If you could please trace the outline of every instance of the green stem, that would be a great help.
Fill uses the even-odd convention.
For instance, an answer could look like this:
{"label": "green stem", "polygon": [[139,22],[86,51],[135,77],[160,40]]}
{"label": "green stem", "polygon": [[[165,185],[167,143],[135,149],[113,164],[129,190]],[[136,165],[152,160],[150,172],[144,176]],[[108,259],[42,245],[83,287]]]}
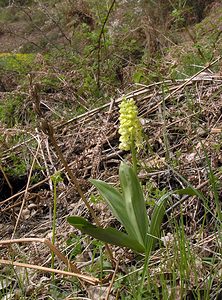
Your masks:
{"label": "green stem", "polygon": [[133,169],[135,173],[136,175],[137,173],[137,164],[136,149],[134,139],[132,139],[131,148],[132,159]]}
{"label": "green stem", "polygon": [[[53,185],[53,197],[54,201],[53,214],[52,233],[52,243],[54,246],[55,242],[56,228],[56,219],[57,203],[57,197],[56,186],[56,182],[54,182]],[[55,256],[54,252],[52,252],[51,262],[51,266],[53,270],[54,268]],[[54,281],[54,273],[52,273],[52,281]]]}
{"label": "green stem", "polygon": [[138,291],[137,298],[138,300],[142,299],[142,293],[145,280],[145,278],[147,271],[150,258],[152,248],[153,244],[153,242],[149,242],[151,243],[147,243],[147,248],[145,254],[145,259],[143,269],[142,276],[140,284]]}

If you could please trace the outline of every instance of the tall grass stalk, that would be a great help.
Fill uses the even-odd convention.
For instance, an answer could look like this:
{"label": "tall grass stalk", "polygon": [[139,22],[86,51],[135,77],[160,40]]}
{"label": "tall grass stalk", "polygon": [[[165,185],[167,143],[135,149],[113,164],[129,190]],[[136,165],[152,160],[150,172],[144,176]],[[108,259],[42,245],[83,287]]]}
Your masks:
{"label": "tall grass stalk", "polygon": [[[55,244],[56,230],[56,224],[57,206],[57,184],[62,181],[61,174],[59,173],[55,173],[52,177],[51,175],[51,179],[53,183],[53,214],[52,231],[52,242],[53,246]],[[55,263],[55,255],[53,251],[51,254],[51,268],[54,269]],[[56,274],[52,273],[52,282],[56,281],[55,280],[55,275]]]}
{"label": "tall grass stalk", "polygon": [[219,199],[219,194],[218,190],[219,186],[218,185],[218,181],[212,169],[212,167],[208,156],[206,150],[202,143],[203,152],[204,150],[205,158],[207,163],[208,171],[208,176],[211,187],[211,189],[214,199],[216,208],[216,212],[218,217],[218,220],[221,228],[222,216],[221,207]]}

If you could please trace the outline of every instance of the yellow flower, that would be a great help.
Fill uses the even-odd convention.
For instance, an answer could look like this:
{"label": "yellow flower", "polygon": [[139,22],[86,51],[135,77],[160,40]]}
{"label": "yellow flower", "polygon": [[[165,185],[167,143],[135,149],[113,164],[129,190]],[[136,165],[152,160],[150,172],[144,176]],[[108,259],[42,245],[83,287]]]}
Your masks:
{"label": "yellow flower", "polygon": [[140,122],[138,118],[138,110],[134,100],[132,98],[127,100],[128,99],[124,98],[119,106],[120,117],[119,118],[120,124],[119,129],[120,139],[120,143],[119,148],[122,150],[130,150],[134,142],[137,148],[140,148],[142,143],[142,127]]}

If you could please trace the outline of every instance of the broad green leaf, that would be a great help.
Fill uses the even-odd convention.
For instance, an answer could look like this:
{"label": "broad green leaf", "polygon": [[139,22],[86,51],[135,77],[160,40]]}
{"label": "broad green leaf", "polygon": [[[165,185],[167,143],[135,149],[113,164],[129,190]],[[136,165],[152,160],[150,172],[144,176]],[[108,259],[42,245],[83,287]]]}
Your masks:
{"label": "broad green leaf", "polygon": [[132,225],[134,230],[134,234],[133,238],[137,239],[139,243],[145,246],[147,237],[148,225],[148,218],[142,189],[141,188],[139,180],[132,167],[131,167],[124,163],[121,163],[119,171],[120,182],[123,194],[123,198],[125,203],[125,210],[128,217],[129,222],[125,228],[128,233]]}
{"label": "broad green leaf", "polygon": [[188,188],[182,189],[175,191],[175,193],[180,194],[185,194],[190,196],[194,196],[194,195],[198,197],[203,201],[207,201],[207,198],[202,194],[204,193],[202,193],[192,186],[189,181],[188,181],[176,171],[170,167],[170,169],[172,169],[175,174],[185,183],[186,183],[187,187]]}
{"label": "broad green leaf", "polygon": [[126,234],[119,231],[113,228],[109,227],[104,229],[96,226],[88,222],[88,221],[81,217],[75,216],[71,216],[67,218],[67,220],[71,225],[80,230],[80,231],[104,242],[107,243],[113,244],[122,247],[126,247],[140,253],[144,253],[145,250],[144,247],[135,240],[131,238]]}
{"label": "broad green leaf", "polygon": [[183,189],[181,189],[177,190],[173,193],[181,195],[196,196],[201,199],[201,200],[206,201],[206,199],[203,194],[203,193],[199,191],[195,188],[191,186],[188,187]]}
{"label": "broad green leaf", "polygon": [[142,77],[143,77],[143,73],[139,71],[137,73],[136,71],[133,75],[133,79],[135,83],[139,83]]}
{"label": "broad green leaf", "polygon": [[91,179],[90,182],[95,185],[95,186],[98,190],[109,206],[113,214],[122,224],[125,228],[127,232],[130,237],[136,240],[136,236],[135,231],[133,227],[133,224],[131,224],[131,221],[126,213],[126,209],[125,204],[123,197],[118,190],[105,182],[98,180]]}
{"label": "broad green leaf", "polygon": [[147,248],[151,251],[156,239],[154,238],[156,237],[158,238],[160,233],[160,229],[163,219],[166,210],[165,205],[166,207],[166,202],[169,197],[171,194],[172,193],[167,193],[161,197],[156,204],[153,211],[150,222],[150,226],[149,231]]}

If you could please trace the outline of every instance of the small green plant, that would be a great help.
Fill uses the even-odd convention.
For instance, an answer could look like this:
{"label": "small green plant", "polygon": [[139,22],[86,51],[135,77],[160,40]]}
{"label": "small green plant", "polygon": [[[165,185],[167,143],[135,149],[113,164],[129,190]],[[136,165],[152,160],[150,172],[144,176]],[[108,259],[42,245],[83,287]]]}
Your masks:
{"label": "small green plant", "polygon": [[1,122],[5,124],[8,127],[13,127],[19,124],[22,125],[27,124],[33,121],[34,119],[34,115],[33,110],[28,106],[30,105],[26,105],[26,101],[25,96],[19,93],[14,93],[9,95],[8,95],[3,99],[5,100],[0,103],[0,118]]}
{"label": "small green plant", "polygon": [[133,168],[122,162],[119,169],[119,175],[121,191],[105,182],[98,180],[90,180],[96,187],[108,205],[114,215],[125,228],[126,233],[121,232],[116,229],[110,227],[105,229],[97,227],[81,217],[73,216],[68,217],[68,222],[75,227],[85,233],[104,242],[130,248],[135,251],[140,253],[151,252],[155,241],[158,237],[163,216],[165,212],[165,202],[168,196],[164,195],[155,205],[151,218],[147,217],[146,207],[142,188],[137,175],[137,166],[136,149],[142,146],[142,128],[138,118],[138,111],[134,100],[124,98],[120,106],[120,125],[119,129],[120,137],[120,149],[126,150],[131,150],[132,156]]}
{"label": "small green plant", "polygon": [[138,118],[138,110],[134,100],[124,98],[120,106],[120,115],[119,119],[120,123],[119,131],[120,135],[120,143],[119,148],[126,151],[131,150],[133,167],[123,162],[122,162],[119,169],[120,190],[103,181],[99,180],[91,179],[90,182],[95,185],[101,195],[108,205],[113,214],[122,225],[124,226],[126,233],[111,227],[105,229],[94,225],[83,218],[78,216],[71,216],[67,218],[68,222],[83,233],[87,234],[106,243],[129,248],[136,252],[145,254],[145,259],[137,295],[137,299],[141,299],[146,274],[151,252],[159,239],[160,229],[165,211],[165,205],[170,193],[166,193],[155,203],[152,215],[148,217],[146,209],[146,204],[142,187],[137,174],[137,149],[141,147],[142,143],[142,127]]}
{"label": "small green plant", "polygon": [[10,156],[11,162],[5,166],[4,167],[4,171],[10,176],[18,177],[22,177],[27,175],[28,162],[23,159],[23,158],[13,154]]}
{"label": "small green plant", "polygon": [[127,234],[110,227],[104,229],[96,226],[90,223],[82,217],[72,216],[68,217],[68,222],[75,227],[85,233],[104,242],[109,243],[123,247],[127,247],[139,253],[143,253],[148,249],[152,249],[154,244],[155,239],[157,239],[159,235],[160,227],[165,210],[165,201],[167,198],[165,194],[156,204],[153,213],[150,219],[147,216],[143,192],[138,178],[132,167],[129,166],[125,163],[121,163],[119,173],[120,182],[122,193],[110,185],[100,180],[90,180],[97,188],[109,206],[114,215],[122,224],[125,228]]}
{"label": "small green plant", "polygon": [[81,249],[82,251],[81,242],[81,238],[78,236],[74,234],[72,234],[66,242],[67,246],[72,248],[72,250],[69,254],[69,259],[71,260],[75,258],[76,256],[82,252]]}
{"label": "small green plant", "polygon": [[0,65],[2,70],[5,71],[9,71],[16,72],[21,74],[25,74],[31,70],[31,65],[32,67],[35,58],[35,54],[27,53],[26,54],[20,53],[15,54],[7,53],[0,53]]}
{"label": "small green plant", "polygon": [[17,122],[18,124],[19,119],[18,110],[22,105],[23,100],[21,96],[19,95],[9,95],[0,105],[0,117],[1,121],[7,125],[8,127],[12,127],[16,125]]}

